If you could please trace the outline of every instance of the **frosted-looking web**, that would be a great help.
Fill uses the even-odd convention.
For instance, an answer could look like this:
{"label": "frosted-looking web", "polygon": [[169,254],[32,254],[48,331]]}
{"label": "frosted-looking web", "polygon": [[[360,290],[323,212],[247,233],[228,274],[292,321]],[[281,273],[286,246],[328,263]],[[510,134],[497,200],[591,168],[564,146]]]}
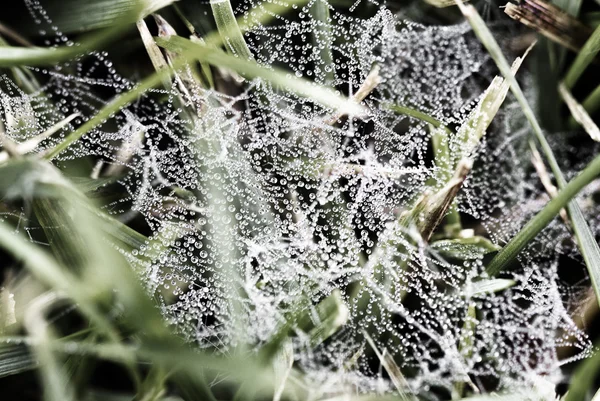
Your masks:
{"label": "frosted-looking web", "polygon": [[[577,258],[568,232],[558,219],[521,256],[523,268],[506,276],[517,282],[512,288],[496,294],[471,294],[471,282],[484,271],[481,257],[452,264],[411,231],[396,228],[393,224],[438,175],[439,168],[431,158],[431,132],[425,123],[390,110],[389,104],[398,104],[425,112],[454,129],[462,124],[493,77],[493,66],[466,24],[447,27],[428,27],[398,19],[382,4],[369,18],[330,10],[332,33],[322,33],[320,23],[310,16],[315,0],[277,17],[272,25],[256,27],[244,36],[256,60],[263,65],[283,67],[293,75],[328,84],[348,95],[355,93],[376,65],[382,82],[364,101],[369,113],[364,119],[349,119],[319,105],[259,79],[232,85],[238,93],[195,91],[185,94],[156,88],[88,134],[60,156],[59,163],[91,156],[102,163],[101,176],[116,168],[125,196],[105,206],[105,211],[126,222],[142,216],[153,234],[147,245],[129,255],[150,295],[157,300],[166,319],[187,341],[225,353],[236,344],[257,347],[270,341],[288,318],[313,307],[337,289],[349,313],[345,324],[328,340],[315,346],[308,336],[298,331],[293,340],[296,362],[324,394],[346,389],[391,391],[391,384],[378,379],[378,366],[363,333],[368,333],[380,350],[386,349],[406,372],[406,380],[411,391],[426,393],[433,388],[452,389],[456,381],[501,388],[530,385],[543,376],[556,383],[563,359],[558,357],[558,347],[571,347],[576,359],[589,352],[589,339],[574,325],[571,315],[580,303],[586,286],[569,287],[557,275],[557,258],[566,252]],[[458,196],[460,212],[478,221],[477,229],[502,246],[547,200],[529,161],[527,127],[509,98],[477,151],[475,167]],[[79,113],[71,129],[92,116],[113,96],[133,87],[136,78],[120,76],[105,53],[97,52],[53,68],[31,68],[31,72],[47,78],[42,89],[27,95],[6,77],[2,77],[2,108],[22,117],[19,126],[4,120],[8,136],[21,143],[72,113]],[[33,16],[50,38],[48,44],[68,41],[35,1],[27,1]],[[469,348],[462,347],[469,306],[479,311],[474,338]],[[206,108],[199,117],[189,118],[177,104],[177,96]],[[236,9],[239,16],[259,4],[247,0]],[[51,147],[61,139],[58,135],[43,142],[38,151]],[[323,64],[323,48],[329,48],[334,67]],[[120,157],[125,148],[130,157]],[[99,87],[106,96],[97,97]]]}

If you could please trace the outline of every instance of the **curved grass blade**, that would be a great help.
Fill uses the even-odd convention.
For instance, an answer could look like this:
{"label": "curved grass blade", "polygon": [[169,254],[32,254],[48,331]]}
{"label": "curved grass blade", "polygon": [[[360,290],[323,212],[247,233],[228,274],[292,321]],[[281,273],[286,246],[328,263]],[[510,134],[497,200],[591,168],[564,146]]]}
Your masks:
{"label": "curved grass blade", "polygon": [[432,117],[427,114],[411,108],[394,104],[389,104],[385,107],[399,114],[406,115],[413,118],[430,124],[436,128],[443,128],[449,132],[449,129],[440,121]]}

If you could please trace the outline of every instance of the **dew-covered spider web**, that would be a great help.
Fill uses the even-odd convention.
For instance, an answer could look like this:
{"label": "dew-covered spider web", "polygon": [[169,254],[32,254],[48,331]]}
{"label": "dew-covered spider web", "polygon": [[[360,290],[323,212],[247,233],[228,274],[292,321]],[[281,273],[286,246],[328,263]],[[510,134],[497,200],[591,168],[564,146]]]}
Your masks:
{"label": "dew-covered spider web", "polygon": [[[425,192],[445,186],[437,180],[444,167],[434,160],[430,124],[390,109],[393,104],[420,111],[455,131],[469,116],[496,73],[493,64],[467,25],[427,26],[397,18],[384,4],[359,2],[352,8],[366,7],[370,13],[338,12],[324,0],[310,0],[308,4],[291,6],[266,25],[259,24],[244,35],[255,60],[265,68],[280,67],[295,76],[335,88],[341,94],[354,97],[375,73],[379,83],[362,98],[368,115],[349,119],[342,110],[333,110],[260,79],[245,80],[222,67],[213,69],[220,83],[212,90],[174,78],[172,88],[151,89],[100,127],[89,132],[55,160],[58,165],[92,160],[96,177],[113,177],[123,195],[104,204],[104,211],[123,222],[142,221],[150,237],[147,244],[127,255],[170,325],[187,341],[226,354],[232,347],[245,345],[251,352],[274,340],[288,321],[310,321],[290,329],[295,361],[318,398],[347,391],[392,391],[394,387],[375,352],[391,356],[402,369],[408,390],[435,398],[436,390],[453,391],[458,383],[476,389],[511,389],[561,381],[561,366],[590,353],[590,341],[574,321],[589,296],[587,279],[569,284],[559,278],[559,259],[584,272],[584,267],[568,227],[557,217],[519,257],[520,267],[501,276],[516,282],[509,288],[493,293],[474,290],[485,269],[482,254],[468,253],[457,259],[432,246],[412,227],[398,225],[399,218]],[[528,125],[509,96],[473,155],[474,166],[456,198],[465,228],[502,246],[549,200],[531,161]],[[1,77],[3,119],[8,137],[22,144],[73,113],[78,114],[66,129],[38,144],[35,153],[52,148],[71,131],[98,112],[110,99],[134,87],[139,78],[117,71],[105,52],[95,52],[51,68],[30,68],[24,71],[39,77],[40,87],[28,93],[8,75]],[[34,0],[25,3],[51,45],[65,44],[70,40]],[[600,227],[594,206],[583,201],[595,193],[593,185],[581,196],[582,208],[595,231]],[[337,299],[334,319],[328,320],[318,307],[328,300]],[[329,9],[328,25],[313,17],[317,2]],[[264,3],[244,0],[234,10],[239,16]],[[450,137],[450,152],[461,152],[461,143]],[[23,216],[22,231],[38,230]],[[319,327],[333,327],[330,333],[313,335]],[[525,69],[518,73],[526,88],[529,79]],[[567,166],[572,175],[582,166]]]}

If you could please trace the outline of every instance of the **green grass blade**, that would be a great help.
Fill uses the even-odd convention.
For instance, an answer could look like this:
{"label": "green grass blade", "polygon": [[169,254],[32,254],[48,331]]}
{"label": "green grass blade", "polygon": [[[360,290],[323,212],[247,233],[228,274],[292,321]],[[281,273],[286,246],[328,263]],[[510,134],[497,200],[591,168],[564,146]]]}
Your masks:
{"label": "green grass blade", "polygon": [[[152,36],[144,20],[140,19],[136,24],[141,37],[142,41],[150,59],[155,70],[159,72],[164,69],[168,69],[169,67],[167,61],[154,41]],[[170,89],[172,85],[169,77],[166,75],[162,81],[163,86],[168,90]]]}
{"label": "green grass blade", "polygon": [[52,348],[50,344],[55,337],[54,332],[46,320],[44,315],[48,313],[54,305],[65,300],[53,292],[48,292],[32,300],[25,313],[24,324],[31,337],[34,339],[33,348],[39,362],[39,373],[43,386],[44,399],[47,401],[66,401],[75,400],[75,394],[68,380],[62,361],[58,359],[58,355]]}
{"label": "green grass blade", "polygon": [[387,108],[399,114],[406,115],[415,119],[431,124],[433,127],[438,128],[442,127],[449,131],[442,122],[432,117],[427,114],[411,108],[394,104],[388,104]]}
{"label": "green grass blade", "polygon": [[559,86],[559,92],[569,109],[573,118],[579,123],[593,140],[600,141],[600,130],[584,107],[575,99],[566,85],[561,83]]}
{"label": "green grass blade", "polygon": [[569,69],[564,79],[564,83],[568,89],[572,89],[585,70],[595,58],[600,48],[600,26],[594,30],[594,31],[590,38],[586,42]]}
{"label": "green grass blade", "polygon": [[212,65],[229,69],[248,78],[260,78],[274,85],[283,87],[301,96],[305,97],[323,105],[352,116],[363,116],[366,111],[361,105],[336,93],[332,90],[303,79],[297,78],[290,73],[277,69],[269,69],[260,65],[252,60],[245,60],[235,56],[229,55],[218,49],[209,47],[178,36],[173,36],[167,39],[163,38],[156,38],[157,44],[171,51],[191,55],[197,60],[204,61]]}
{"label": "green grass blade", "polygon": [[[130,20],[131,23],[173,3],[176,0],[62,0],[58,1],[45,1],[42,3],[45,10],[52,20],[53,25],[57,26],[63,34],[88,32],[88,31],[107,28],[111,26],[123,15],[132,11],[137,10],[135,17]],[[37,34],[36,30],[37,26],[32,23],[22,27],[23,32]]]}
{"label": "green grass blade", "polygon": [[130,23],[136,20],[139,13],[139,7],[118,19],[112,26],[90,35],[80,41],[79,45],[75,46],[64,46],[44,48],[36,47],[0,47],[0,67],[13,67],[25,65],[34,66],[47,65],[51,65],[65,61],[77,56],[93,50],[97,50],[103,48],[106,44],[120,36],[125,30],[129,28]]}
{"label": "green grass blade", "polygon": [[[600,156],[597,156],[581,173],[558,192],[557,196],[550,201],[546,205],[534,218],[529,221],[513,239],[495,256],[487,267],[486,271],[490,276],[494,276],[507,267],[511,262],[524,247],[559,214],[560,210],[564,207],[587,185],[600,175]],[[600,275],[595,267],[590,269],[590,275],[595,290],[600,284]],[[593,244],[584,242],[580,243],[581,248],[586,249],[596,244],[593,237],[583,236],[584,241],[589,237]],[[600,266],[597,263],[594,267]],[[571,215],[572,220],[575,216]]]}
{"label": "green grass blade", "polygon": [[228,50],[234,55],[247,60],[254,59],[244,39],[233,12],[231,4],[229,0],[210,0],[210,4],[217,27],[218,30],[223,42]]}
{"label": "green grass blade", "polygon": [[599,85],[586,97],[582,103],[582,105],[586,111],[590,114],[592,114],[597,111],[600,107],[600,85]]}
{"label": "green grass blade", "polygon": [[318,81],[326,85],[331,85],[335,78],[335,65],[333,61],[332,50],[332,43],[333,39],[331,29],[331,22],[328,2],[325,0],[315,0],[309,9],[316,26],[313,33],[313,40],[314,48],[318,50],[320,62],[316,69]]}

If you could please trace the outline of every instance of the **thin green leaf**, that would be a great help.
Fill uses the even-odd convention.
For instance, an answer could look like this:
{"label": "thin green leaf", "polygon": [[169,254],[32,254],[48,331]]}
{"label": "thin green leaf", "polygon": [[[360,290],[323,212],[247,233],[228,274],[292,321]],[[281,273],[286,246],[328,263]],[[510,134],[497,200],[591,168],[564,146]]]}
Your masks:
{"label": "thin green leaf", "polygon": [[402,114],[430,124],[436,128],[444,127],[443,128],[449,131],[442,122],[432,117],[427,114],[411,108],[394,104],[389,104],[385,107],[399,114]]}
{"label": "thin green leaf", "polygon": [[228,50],[234,55],[247,60],[253,59],[253,56],[248,47],[244,39],[235,17],[229,0],[210,0],[210,4],[217,27],[218,30],[223,42]]}
{"label": "thin green leaf", "polygon": [[[335,333],[342,326],[348,321],[349,311],[341,295],[340,291],[336,289],[327,297],[320,302],[315,308],[316,314],[311,313],[308,311],[298,320],[298,328],[309,334],[311,346],[315,346],[321,343]],[[313,320],[313,316],[317,317],[316,321]]]}
{"label": "thin green leaf", "polygon": [[130,11],[116,21],[114,21],[114,25],[99,32],[90,35],[86,38],[82,39],[78,45],[74,46],[64,46],[44,48],[36,47],[0,47],[0,67],[12,67],[26,65],[32,66],[45,65],[52,65],[75,57],[86,53],[92,50],[97,50],[103,48],[106,44],[120,36],[128,28],[130,23],[136,20],[140,12],[138,7]]}
{"label": "thin green leaf", "polygon": [[275,378],[275,389],[273,397],[273,401],[280,401],[289,375],[291,371],[294,361],[293,345],[291,339],[287,339],[281,346],[273,361],[273,367]]}
{"label": "thin green leaf", "polygon": [[310,13],[316,25],[313,34],[313,43],[316,49],[318,49],[320,62],[316,66],[315,71],[319,82],[327,85],[331,85],[335,78],[335,65],[333,61],[332,48],[333,37],[331,31],[331,22],[329,10],[329,3],[325,0],[315,0],[310,7]]}
{"label": "thin green leaf", "polygon": [[401,400],[415,400],[415,396],[409,396],[408,392],[410,388],[406,380],[399,367],[386,349],[384,348],[382,353],[378,348],[372,339],[366,331],[363,331],[363,335],[377,356],[381,364],[385,369],[387,371],[394,386],[399,393]]}
{"label": "thin green leaf", "polygon": [[[61,32],[66,34],[73,33],[78,33],[107,28],[113,26],[118,19],[125,14],[132,13],[132,18],[127,22],[132,23],[147,16],[152,13],[171,4],[177,0],[61,0],[59,1],[45,1],[43,4],[45,12],[52,18],[52,23],[59,28]],[[36,26],[32,24],[32,27],[24,26],[25,31],[35,33]]]}
{"label": "thin green leaf", "polygon": [[570,91],[566,86],[567,85],[561,83],[559,86],[559,93],[567,105],[573,117],[584,129],[594,141],[600,141],[600,130],[591,117],[582,105],[578,103],[576,99],[572,95]]}
{"label": "thin green leaf", "polygon": [[[136,24],[142,40],[152,64],[156,71],[160,72],[161,70],[169,68],[168,64],[162,53],[159,48],[156,44],[144,20],[140,19]],[[165,76],[163,79],[162,83],[165,89],[170,89],[172,84],[170,78]]]}
{"label": "thin green leaf", "polygon": [[430,247],[445,257],[449,257],[461,260],[469,260],[480,259],[485,255],[492,252],[499,251],[501,248],[484,237],[475,236],[468,238],[460,238],[436,241],[431,243]]}
{"label": "thin green leaf", "polygon": [[572,89],[575,85],[585,70],[595,58],[600,48],[600,27],[595,29],[593,33],[579,52],[568,71],[564,79],[564,83],[567,89]]}
{"label": "thin green leaf", "polygon": [[[461,329],[461,333],[458,350],[461,355],[466,359],[470,359],[472,356],[474,348],[473,346],[475,338],[475,333],[478,321],[477,320],[477,312],[475,303],[472,303],[468,306],[466,315]],[[477,388],[471,381],[467,374],[464,379],[455,383],[454,387],[454,391],[458,397],[462,397],[465,389],[465,384],[469,384],[476,389]]]}
{"label": "thin green leaf", "polygon": [[585,400],[588,394],[589,390],[592,390],[596,380],[598,373],[600,370],[600,352],[597,352],[587,359],[581,362],[570,379],[570,383],[568,391],[563,400],[564,401],[578,401]]}
{"label": "thin green leaf", "polygon": [[34,340],[32,347],[39,361],[39,374],[42,380],[43,386],[44,399],[48,401],[64,401],[75,400],[74,390],[68,380],[63,364],[55,350],[51,347],[50,343],[55,337],[54,331],[47,322],[44,316],[59,302],[65,302],[63,298],[54,293],[50,292],[39,296],[31,302],[26,311],[24,319],[24,324],[30,335]]}

